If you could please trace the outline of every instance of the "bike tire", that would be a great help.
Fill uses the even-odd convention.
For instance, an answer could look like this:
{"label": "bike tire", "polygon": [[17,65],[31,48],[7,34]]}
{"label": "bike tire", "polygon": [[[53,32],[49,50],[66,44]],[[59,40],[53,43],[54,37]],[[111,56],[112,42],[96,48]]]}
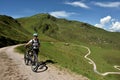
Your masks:
{"label": "bike tire", "polygon": [[41,72],[45,71],[49,68],[45,65],[47,64],[43,62],[39,62],[38,69],[38,70],[36,71]]}
{"label": "bike tire", "polygon": [[28,53],[26,53],[28,52],[24,53],[24,61],[25,65],[28,65],[29,63]]}

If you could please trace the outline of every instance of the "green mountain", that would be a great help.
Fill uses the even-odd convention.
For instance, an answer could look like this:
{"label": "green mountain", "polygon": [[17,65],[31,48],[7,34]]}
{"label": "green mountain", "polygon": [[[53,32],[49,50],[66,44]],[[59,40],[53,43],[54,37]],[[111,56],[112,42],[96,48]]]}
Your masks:
{"label": "green mountain", "polygon": [[22,42],[28,39],[28,38],[30,36],[26,35],[30,33],[24,29],[18,21],[9,16],[4,15],[0,15],[0,47],[2,47],[7,45],[18,44],[16,43]]}
{"label": "green mountain", "polygon": [[73,21],[64,19],[59,19],[52,16],[48,14],[39,14],[28,17],[26,17],[17,19],[17,20],[29,33],[38,32],[40,36],[39,37],[42,43],[40,44],[42,45],[40,53],[40,60],[43,56],[44,59],[43,60],[47,58],[48,59],[55,61],[59,65],[72,71],[82,75],[86,76],[92,80],[117,80],[119,79],[119,75],[114,74],[108,75],[104,77],[104,76],[99,75],[93,71],[93,65],[88,63],[89,61],[84,58],[84,57],[88,52],[88,50],[82,47],[81,46],[81,45],[90,47],[91,53],[88,57],[89,57],[94,61],[97,66],[97,70],[102,73],[107,72],[117,72],[119,71],[112,66],[116,65],[120,65],[119,60],[120,62],[120,42],[119,44],[120,37],[120,33],[118,32],[109,32],[99,28],[97,28],[90,24],[77,21]]}
{"label": "green mountain", "polygon": [[98,45],[102,47],[102,46],[105,47],[105,46],[110,47],[116,48],[120,49],[120,43],[118,43],[120,39],[120,33],[114,32],[109,32],[99,28],[97,28],[89,24],[81,22],[76,21],[72,21],[64,19],[59,19],[52,16],[48,14],[36,14],[38,15],[34,15],[29,17],[21,18],[17,19],[21,24],[24,28],[30,32],[38,31],[41,34],[46,34],[48,36],[61,41],[68,42],[68,43],[70,42],[79,44],[80,43],[86,43],[92,45],[90,44],[94,45]]}
{"label": "green mountain", "polygon": [[[36,15],[14,19],[12,17],[3,15],[0,16],[0,45],[4,46],[14,44],[20,43],[29,40],[34,32],[38,32],[40,40],[41,40],[40,56],[40,60],[47,60],[45,59],[51,60],[55,62],[62,67],[66,68],[78,74],[81,74],[87,77],[91,80],[119,80],[119,75],[113,74],[105,76],[102,76],[98,74],[93,71],[93,65],[88,63],[89,61],[84,58],[84,57],[88,52],[88,50],[80,46],[86,46],[90,48],[91,53],[88,57],[94,61],[96,65],[98,71],[102,73],[107,72],[120,72],[112,66],[116,65],[120,66],[120,42],[119,44],[120,37],[120,33],[118,32],[109,32],[99,28],[94,27],[94,26],[87,23],[76,21],[69,20],[56,18],[48,14],[36,14]],[[23,52],[24,54],[24,49],[23,47],[19,47]]]}

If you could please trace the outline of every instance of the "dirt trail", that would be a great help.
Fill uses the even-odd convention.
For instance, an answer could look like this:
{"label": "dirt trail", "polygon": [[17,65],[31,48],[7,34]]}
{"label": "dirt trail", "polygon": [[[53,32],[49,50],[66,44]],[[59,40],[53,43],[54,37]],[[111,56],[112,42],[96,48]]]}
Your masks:
{"label": "dirt trail", "polygon": [[[88,62],[93,65],[93,69],[95,73],[100,74],[98,75],[106,76],[110,74],[120,74],[120,71],[116,72],[106,72],[102,73],[97,70],[97,67],[94,61],[88,57],[91,53],[90,49],[89,48],[85,46],[80,46],[87,49],[88,51],[88,52],[84,57],[91,62]],[[120,67],[119,69],[120,66],[117,66],[116,65],[113,67],[119,70],[120,70]]]}
{"label": "dirt trail", "polygon": [[27,66],[24,64],[23,55],[20,54],[15,52],[14,49],[17,45],[16,46],[12,46],[6,47],[0,49],[0,80],[88,80],[87,78],[80,75],[77,75],[73,73],[69,72],[65,70],[61,70],[57,68],[53,65],[49,64],[48,65],[47,64],[48,68],[46,71],[37,73],[33,72],[32,71],[30,67],[31,66]]}

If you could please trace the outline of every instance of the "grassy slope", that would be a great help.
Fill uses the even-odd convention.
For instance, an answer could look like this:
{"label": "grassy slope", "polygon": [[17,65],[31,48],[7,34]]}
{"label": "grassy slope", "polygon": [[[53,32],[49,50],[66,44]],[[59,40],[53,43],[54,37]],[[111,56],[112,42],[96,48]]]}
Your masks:
{"label": "grassy slope", "polygon": [[[87,50],[83,48],[79,45],[71,43],[70,44],[69,46],[66,46],[64,42],[41,42],[41,46],[42,44],[40,51],[39,59],[42,60],[52,60],[53,62],[57,62],[56,64],[68,69],[79,74],[81,74],[85,76],[86,76],[92,80],[117,80],[119,79],[119,75],[109,75],[105,77],[103,77],[93,72],[93,66],[90,64],[88,62],[84,57],[86,55],[87,51]],[[96,62],[98,70],[98,71],[102,72],[113,71],[117,71],[119,70],[115,70],[112,66],[114,65],[112,64],[118,64],[119,66],[119,61],[115,62],[113,61],[115,60],[110,60],[114,62],[109,63],[106,59],[105,56],[108,57],[108,55],[106,56],[105,54],[103,55],[99,52],[101,55],[95,54],[93,50],[92,50],[90,51],[93,51],[92,56],[93,56],[92,59]],[[23,53],[24,53],[24,49],[25,48],[21,47],[19,47],[19,49],[21,48],[22,52]],[[104,50],[107,52],[110,50],[103,49],[99,49],[103,51]],[[96,48],[94,47],[93,49],[95,48],[95,49],[97,52],[97,46]],[[104,56],[104,57],[102,60],[101,58]],[[112,58],[114,58],[116,60],[113,56]]]}
{"label": "grassy slope", "polygon": [[18,19],[18,20],[22,25],[24,28],[28,30],[28,31],[33,33],[35,29],[36,30],[41,34],[42,33],[43,33],[51,37],[61,41],[68,42],[80,43],[80,42],[94,45],[106,47],[112,47],[118,49],[116,48],[120,49],[120,43],[118,43],[120,39],[120,33],[113,33],[105,31],[105,30],[94,27],[93,26],[86,23],[79,22],[75,21],[69,21],[65,19],[58,19],[49,15],[50,14],[37,14],[39,15],[35,15],[30,17],[22,18]]}
{"label": "grassy slope", "polygon": [[[117,80],[119,79],[119,75],[109,75],[105,77],[100,76],[97,74],[93,72],[93,66],[89,64],[87,60],[85,59],[84,58],[85,54],[86,56],[87,50],[83,48],[78,45],[72,43],[71,42],[69,46],[66,46],[64,42],[51,43],[53,44],[46,42],[42,43],[43,46],[41,48],[41,55],[48,57],[52,60],[57,62],[57,63],[63,67],[67,68],[77,73],[82,74],[85,76],[89,77],[92,80]],[[119,62],[120,57],[119,56],[119,51],[106,49],[99,49],[98,47],[94,47],[92,46],[93,48],[91,49],[92,53],[92,55],[90,55],[91,59],[93,59],[97,65],[98,69],[98,71],[103,72],[103,73],[109,71],[107,72],[112,71],[119,71],[113,68],[114,65],[120,65]],[[104,53],[108,52],[107,53],[107,54]],[[109,56],[108,54],[109,52]],[[98,52],[95,52],[96,51]],[[101,55],[98,55],[99,54]]]}
{"label": "grassy slope", "polygon": [[0,47],[8,45],[14,44],[25,41],[26,40],[28,40],[29,36],[26,34],[29,34],[28,31],[25,30],[19,23],[20,22],[16,22],[18,21],[9,16],[1,15],[0,16]]}
{"label": "grassy slope", "polygon": [[[93,26],[86,23],[79,22],[75,21],[69,21],[65,19],[57,19],[47,14],[40,14],[29,17],[23,18],[18,19],[18,20],[22,25],[26,29],[33,34],[34,30],[37,30],[40,35],[39,38],[42,39],[42,44],[41,48],[40,57],[44,57],[45,58],[50,59],[56,62],[63,67],[68,68],[73,71],[77,73],[82,74],[88,77],[92,80],[117,80],[119,79],[119,75],[109,75],[105,77],[100,76],[93,72],[93,66],[89,64],[87,60],[83,58],[85,57],[84,56],[87,52],[87,51],[79,46],[80,45],[84,45],[90,47],[90,48],[92,52],[90,56],[91,59],[94,60],[97,65],[98,69],[98,71],[102,72],[111,71],[118,71],[111,66],[116,65],[120,65],[119,63],[120,59],[120,53],[119,55],[120,49],[120,42],[119,44],[120,37],[120,33],[114,33],[108,32],[104,30],[97,28],[93,27]],[[65,47],[64,42],[66,42],[70,43],[70,45]],[[49,42],[53,42],[54,43],[49,43]]]}

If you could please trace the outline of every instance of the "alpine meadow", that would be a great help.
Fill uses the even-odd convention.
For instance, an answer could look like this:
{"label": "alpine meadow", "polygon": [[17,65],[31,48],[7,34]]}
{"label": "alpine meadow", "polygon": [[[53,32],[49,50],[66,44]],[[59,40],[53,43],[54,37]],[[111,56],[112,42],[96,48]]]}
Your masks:
{"label": "alpine meadow", "polygon": [[[27,17],[23,17],[15,19],[9,16],[5,15],[0,15],[0,47],[8,46],[9,45],[13,45],[26,42],[30,39],[32,38],[32,34],[36,31],[39,35],[39,38],[41,42],[41,45],[39,57],[40,60],[44,60],[48,59],[53,61],[57,63],[54,65],[60,68],[64,68],[73,72],[77,74],[82,74],[82,75],[87,77],[91,80],[119,80],[120,78],[120,42],[119,44],[120,38],[120,32],[109,32],[100,28],[98,28],[90,24],[82,22],[60,18],[58,18],[54,17],[49,14],[43,14],[45,13],[41,14],[37,14],[32,16]],[[22,53],[25,51],[23,46],[20,46],[16,48]]]}

